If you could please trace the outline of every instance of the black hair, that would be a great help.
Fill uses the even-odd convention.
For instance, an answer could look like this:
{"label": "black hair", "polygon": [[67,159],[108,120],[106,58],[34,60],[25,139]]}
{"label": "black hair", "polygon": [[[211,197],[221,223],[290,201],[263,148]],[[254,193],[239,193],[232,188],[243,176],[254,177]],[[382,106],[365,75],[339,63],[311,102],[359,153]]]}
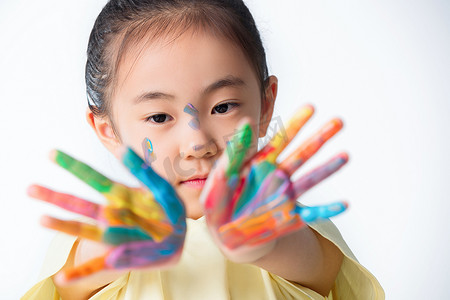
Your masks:
{"label": "black hair", "polygon": [[130,44],[137,42],[147,34],[152,33],[151,39],[161,37],[170,33],[176,33],[180,35],[190,28],[210,30],[215,34],[229,39],[240,47],[255,70],[260,85],[262,98],[265,96],[265,87],[268,76],[268,71],[265,50],[253,17],[245,4],[242,0],[109,0],[97,18],[90,35],[87,52],[87,59],[85,76],[89,109],[97,116],[102,117],[109,116],[112,123],[110,98],[114,91],[114,85],[119,64]]}

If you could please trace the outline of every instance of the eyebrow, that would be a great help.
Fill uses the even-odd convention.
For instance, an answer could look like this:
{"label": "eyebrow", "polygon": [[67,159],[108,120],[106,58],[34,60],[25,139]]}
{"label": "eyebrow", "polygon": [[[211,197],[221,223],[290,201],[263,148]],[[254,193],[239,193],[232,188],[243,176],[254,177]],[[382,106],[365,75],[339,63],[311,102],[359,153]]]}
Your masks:
{"label": "eyebrow", "polygon": [[245,81],[240,78],[236,77],[232,75],[229,75],[213,83],[206,88],[202,93],[203,95],[211,93],[222,88],[229,87],[239,87],[247,85],[243,82]]}
{"label": "eyebrow", "polygon": [[[230,75],[218,80],[211,84],[202,91],[202,95],[209,94],[217,90],[227,87],[240,87],[246,85],[245,81],[238,77],[231,75]],[[171,100],[175,98],[175,96],[161,92],[157,91],[152,91],[148,92],[145,92],[139,96],[134,99],[134,104],[137,104],[151,100],[159,99],[166,100]]]}
{"label": "eyebrow", "polygon": [[174,96],[160,92],[146,92],[142,94],[134,99],[134,104],[136,104],[136,105],[149,100],[160,99],[169,100],[174,98]]}

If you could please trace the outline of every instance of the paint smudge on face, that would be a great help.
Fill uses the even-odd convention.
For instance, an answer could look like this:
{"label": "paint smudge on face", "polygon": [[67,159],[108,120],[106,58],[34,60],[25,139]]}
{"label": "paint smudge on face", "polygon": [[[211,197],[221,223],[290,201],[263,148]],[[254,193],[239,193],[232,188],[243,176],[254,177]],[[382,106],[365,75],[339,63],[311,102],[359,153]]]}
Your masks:
{"label": "paint smudge on face", "polygon": [[199,151],[205,148],[205,145],[196,145],[194,146],[193,147],[194,152],[195,151]]}
{"label": "paint smudge on face", "polygon": [[207,142],[209,143],[198,145],[194,145],[193,148],[194,151],[199,151],[204,149],[207,148],[215,147],[214,143],[216,142],[214,140],[210,140],[210,141]]}
{"label": "paint smudge on face", "polygon": [[149,165],[154,161],[156,160],[156,156],[153,151],[153,146],[150,139],[149,138],[145,138],[142,143],[143,152],[144,154],[145,162]]}
{"label": "paint smudge on face", "polygon": [[190,103],[188,103],[184,109],[184,112],[194,117],[189,123],[189,126],[195,130],[198,130],[200,126],[200,122],[198,117],[199,113],[197,109]]}

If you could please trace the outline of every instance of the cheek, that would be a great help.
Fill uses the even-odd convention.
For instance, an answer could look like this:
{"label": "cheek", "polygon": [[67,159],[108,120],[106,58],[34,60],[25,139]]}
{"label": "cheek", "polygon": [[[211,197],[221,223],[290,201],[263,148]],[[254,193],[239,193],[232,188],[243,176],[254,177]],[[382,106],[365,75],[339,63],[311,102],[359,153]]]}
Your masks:
{"label": "cheek", "polygon": [[[144,139],[144,143],[140,145],[142,145],[142,152],[148,151],[147,157],[151,150],[151,158],[150,164],[153,169],[161,176],[171,183],[175,182],[175,176],[173,172],[173,167],[174,161],[177,156],[176,150],[178,146],[174,142],[169,139],[162,137],[155,136],[153,133],[152,136],[146,137]],[[151,141],[152,145],[152,148],[150,151],[147,146],[149,144],[145,142],[147,139]]]}
{"label": "cheek", "polygon": [[176,156],[176,152],[177,146],[173,140],[167,138],[167,135],[161,134],[152,128],[149,128],[145,123],[129,122],[126,126],[122,127],[121,135],[123,144],[129,146],[157,172],[161,176],[170,182],[173,182],[173,175],[170,171],[170,166]]}

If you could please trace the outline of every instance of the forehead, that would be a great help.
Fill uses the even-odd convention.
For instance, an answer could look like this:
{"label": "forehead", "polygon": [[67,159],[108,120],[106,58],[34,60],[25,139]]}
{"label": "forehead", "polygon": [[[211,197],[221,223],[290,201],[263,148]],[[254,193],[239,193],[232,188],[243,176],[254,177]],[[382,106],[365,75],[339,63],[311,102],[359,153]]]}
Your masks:
{"label": "forehead", "polygon": [[137,42],[129,45],[123,54],[117,69],[116,78],[117,93],[130,93],[132,89],[142,89],[144,85],[159,84],[158,88],[174,88],[169,86],[175,83],[179,88],[187,84],[193,89],[195,84],[206,84],[206,81],[219,77],[231,76],[242,78],[251,86],[259,87],[256,73],[241,48],[233,41],[203,30],[189,30],[184,32],[165,35],[155,38],[148,34]]}

